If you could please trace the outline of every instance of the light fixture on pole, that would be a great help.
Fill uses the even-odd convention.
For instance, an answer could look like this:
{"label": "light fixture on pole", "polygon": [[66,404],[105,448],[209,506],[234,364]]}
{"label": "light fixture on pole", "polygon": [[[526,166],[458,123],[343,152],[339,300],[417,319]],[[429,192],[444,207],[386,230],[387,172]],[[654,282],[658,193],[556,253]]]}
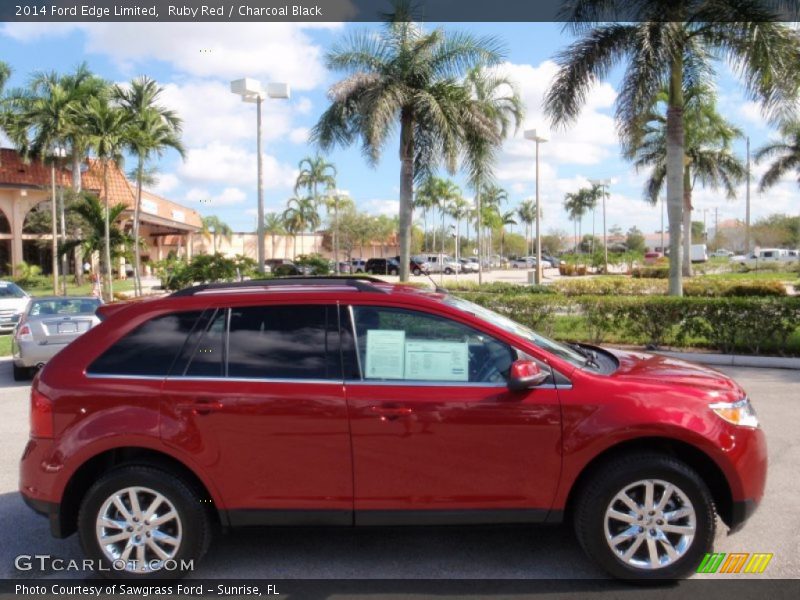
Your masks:
{"label": "light fixture on pole", "polygon": [[537,285],[542,283],[542,263],[540,225],[541,219],[541,210],[539,188],[539,145],[548,141],[546,138],[538,135],[536,129],[532,129],[524,132],[524,138],[535,142],[536,146],[535,165],[535,172],[536,220],[536,261],[535,282]]}
{"label": "light fixture on pole", "polygon": [[262,275],[265,271],[265,241],[264,218],[263,179],[262,136],[261,132],[262,124],[261,107],[264,97],[276,99],[288,99],[290,95],[289,85],[285,83],[268,83],[265,91],[261,86],[260,82],[254,79],[242,78],[231,82],[230,86],[231,92],[241,96],[242,101],[257,104],[257,156],[258,182],[257,187],[258,193],[257,216],[257,255],[259,271]]}
{"label": "light fixture on pole", "polygon": [[591,184],[599,186],[601,189],[603,218],[603,232],[604,254],[604,273],[608,274],[608,252],[606,218],[606,204],[607,188],[611,182],[609,179],[589,179]]}

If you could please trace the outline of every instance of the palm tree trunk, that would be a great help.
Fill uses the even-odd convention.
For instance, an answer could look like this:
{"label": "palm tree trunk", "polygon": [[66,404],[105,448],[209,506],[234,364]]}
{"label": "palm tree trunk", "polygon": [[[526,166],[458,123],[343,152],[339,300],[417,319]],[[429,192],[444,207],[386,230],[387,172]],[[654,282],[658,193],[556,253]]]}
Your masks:
{"label": "palm tree trunk", "polygon": [[476,240],[478,252],[478,282],[481,286],[483,277],[483,269],[482,250],[481,246],[482,242],[482,237],[481,233],[482,225],[482,217],[481,212],[482,208],[481,203],[480,186],[480,182],[476,182],[476,189]]}
{"label": "palm tree trunk", "polygon": [[107,159],[103,161],[103,180],[105,204],[104,235],[105,246],[104,250],[106,263],[105,274],[107,281],[107,301],[113,301],[112,263],[111,260],[110,237],[110,224],[109,219],[110,215],[108,183],[108,163]]}
{"label": "palm tree trunk", "polygon": [[140,218],[140,211],[142,195],[144,160],[140,153],[138,158],[137,175],[137,196],[134,211],[133,229],[134,247],[134,292],[135,296],[141,296],[142,290],[140,276],[141,261],[139,240]]}
{"label": "palm tree trunk", "polygon": [[681,217],[683,202],[684,140],[683,110],[684,106],[682,85],[683,65],[683,57],[679,53],[672,61],[670,76],[669,103],[667,111],[667,195],[670,244],[669,296],[683,296],[682,284],[681,257],[682,252],[681,243]]}
{"label": "palm tree trunk", "polygon": [[692,214],[691,195],[692,197],[690,167],[688,164],[684,167],[683,180],[683,264],[682,273],[684,277],[692,277],[691,255],[692,235],[692,223],[691,225]]}
{"label": "palm tree trunk", "polygon": [[414,149],[413,126],[413,115],[407,109],[403,109],[401,116],[400,151],[401,165],[400,188],[399,233],[400,257],[400,281],[405,282],[409,280],[409,272],[413,210]]}

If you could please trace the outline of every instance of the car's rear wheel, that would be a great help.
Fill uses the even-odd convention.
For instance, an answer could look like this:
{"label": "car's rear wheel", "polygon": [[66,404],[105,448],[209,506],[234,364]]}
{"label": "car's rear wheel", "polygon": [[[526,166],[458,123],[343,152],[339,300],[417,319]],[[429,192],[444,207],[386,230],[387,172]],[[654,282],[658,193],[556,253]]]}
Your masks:
{"label": "car's rear wheel", "polygon": [[103,566],[103,574],[114,577],[143,578],[181,577],[206,553],[211,537],[211,529],[208,515],[200,497],[186,484],[174,475],[152,467],[135,465],[116,469],[101,477],[88,491],[84,497],[79,512],[78,527],[81,544],[86,555]]}
{"label": "car's rear wheel", "polygon": [[453,270],[450,268],[445,268],[444,273],[449,275],[453,273]]}
{"label": "car's rear wheel", "polygon": [[398,275],[398,270],[396,269],[390,269],[389,271],[389,275],[396,276]]}
{"label": "car's rear wheel", "polygon": [[20,367],[16,365],[13,365],[13,377],[14,381],[25,381],[31,379],[32,369],[27,367]]}
{"label": "car's rear wheel", "polygon": [[606,464],[595,472],[580,492],[575,509],[574,520],[577,536],[585,552],[611,574],[617,578],[646,580],[679,578],[693,573],[706,553],[711,551],[715,532],[715,510],[712,497],[706,485],[695,471],[677,459],[661,454],[641,454],[619,458]]}
{"label": "car's rear wheel", "polygon": [[412,272],[414,276],[420,276],[421,274],[421,270],[418,268],[414,268]]}

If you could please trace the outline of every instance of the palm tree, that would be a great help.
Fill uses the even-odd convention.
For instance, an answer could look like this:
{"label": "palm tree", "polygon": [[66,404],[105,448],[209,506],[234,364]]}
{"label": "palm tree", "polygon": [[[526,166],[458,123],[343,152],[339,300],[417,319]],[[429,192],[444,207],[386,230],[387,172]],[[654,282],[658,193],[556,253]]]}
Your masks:
{"label": "palm tree", "polygon": [[[698,83],[684,91],[685,105],[683,117],[685,128],[683,182],[684,197],[683,208],[683,255],[682,274],[686,277],[691,276],[691,234],[692,192],[698,178],[702,185],[715,189],[722,187],[729,199],[735,198],[735,186],[745,177],[745,167],[741,160],[733,154],[731,147],[733,140],[743,136],[742,132],[718,113],[714,90],[706,84]],[[646,121],[642,120],[641,127],[629,144],[623,139],[623,153],[626,158],[633,160],[636,169],[651,168],[651,173],[645,185],[645,200],[655,207],[661,193],[666,175],[666,116],[661,107],[665,106],[668,98],[667,90],[662,90],[649,113]]]}
{"label": "palm tree", "polygon": [[282,216],[276,213],[268,213],[265,215],[264,228],[264,232],[271,236],[272,249],[271,258],[275,258],[276,250],[276,236],[285,234],[286,232]]}
{"label": "palm tree", "polygon": [[328,190],[332,190],[336,188],[336,179],[337,172],[335,166],[327,161],[319,155],[315,157],[307,157],[301,160],[298,166],[299,172],[297,176],[294,191],[296,195],[302,189],[306,189],[308,194],[314,201],[318,205],[322,203],[322,199],[319,194],[318,186],[322,185]]}
{"label": "palm tree", "polygon": [[531,255],[533,254],[532,247],[532,228],[537,218],[536,205],[536,201],[533,199],[528,199],[523,201],[522,201],[517,209],[516,213],[519,218],[525,225],[526,254]]}
{"label": "palm tree", "polygon": [[382,31],[357,33],[336,45],[327,57],[328,68],[347,73],[346,77],[329,90],[331,104],[313,129],[312,139],[325,149],[338,145],[349,146],[360,138],[363,152],[371,164],[377,163],[387,140],[399,122],[400,187],[399,232],[401,281],[408,281],[413,209],[413,186],[442,163],[451,174],[455,172],[459,157],[463,157],[468,170],[474,170],[475,151],[469,148],[477,139],[499,145],[499,132],[487,117],[484,105],[470,97],[468,89],[460,80],[471,68],[498,64],[502,58],[498,43],[491,37],[477,38],[468,34],[448,34],[442,29],[427,31],[413,20],[411,0],[394,0],[394,13],[388,14]]}
{"label": "palm tree", "polygon": [[774,185],[790,171],[795,171],[798,176],[798,181],[800,185],[800,121],[791,121],[783,123],[780,127],[781,140],[765,144],[755,152],[755,162],[760,162],[766,159],[772,159],[772,162],[759,183],[759,191],[765,191]]}
{"label": "palm tree", "polygon": [[201,234],[207,239],[212,238],[213,242],[213,253],[217,255],[217,237],[219,236],[228,241],[231,240],[233,232],[232,228],[218,217],[212,214],[211,216],[203,217],[202,222]]}
{"label": "palm tree", "polygon": [[585,213],[586,207],[585,197],[586,193],[585,189],[582,189],[577,192],[565,194],[563,207],[573,222],[575,234],[575,253],[577,254],[579,250],[579,242],[581,234],[580,229],[580,221]]}
{"label": "palm tree", "polygon": [[454,254],[457,261],[460,257],[460,228],[461,220],[469,216],[471,206],[470,203],[459,194],[451,199],[446,208],[447,212],[456,221]]}
{"label": "palm tree", "polygon": [[[129,120],[128,145],[137,158],[136,179],[137,195],[134,207],[133,228],[133,237],[139,240],[140,218],[140,210],[146,163],[154,154],[160,156],[169,148],[177,151],[181,157],[185,157],[185,150],[180,140],[181,120],[174,111],[170,110],[159,104],[159,98],[163,92],[163,88],[150,78],[143,76],[133,80],[128,87],[115,86],[112,93],[114,98],[127,114]],[[141,294],[140,268],[141,264],[139,245],[135,246],[134,253],[134,283],[136,296]]]}
{"label": "palm tree", "polygon": [[500,214],[501,232],[500,256],[504,255],[505,236],[506,232],[506,226],[512,226],[517,224],[517,221],[515,219],[515,210],[511,210]]}
{"label": "palm tree", "polygon": [[[482,194],[484,186],[491,185],[493,180],[493,168],[500,143],[512,130],[516,131],[522,122],[524,115],[524,108],[515,84],[507,77],[493,73],[485,69],[474,68],[467,74],[466,83],[472,100],[475,104],[478,114],[489,123],[494,135],[487,135],[476,129],[470,129],[467,133],[466,151],[469,155],[468,174],[470,185],[475,191],[477,248],[480,256],[482,221]],[[482,284],[482,260],[478,259],[478,282]]]}
{"label": "palm tree", "polygon": [[778,12],[787,9],[795,15],[798,7],[796,1],[764,0],[742,3],[717,2],[710,0],[683,0],[667,3],[662,0],[643,0],[633,3],[623,0],[573,0],[567,4],[562,17],[581,38],[557,55],[560,69],[546,95],[545,109],[555,125],[565,125],[577,118],[590,90],[597,80],[605,78],[614,66],[627,61],[616,103],[616,120],[623,139],[632,139],[659,92],[666,86],[668,90],[666,125],[666,171],[670,240],[670,269],[669,294],[682,296],[681,249],[681,230],[684,178],[684,92],[692,83],[710,79],[714,73],[712,61],[719,56],[735,66],[749,96],[760,103],[771,119],[793,113],[799,77],[796,67],[800,53],[800,40],[789,24],[782,21]]}
{"label": "palm tree", "polygon": [[500,205],[504,202],[508,200],[508,193],[503,189],[496,185],[486,183],[483,187],[482,193],[480,195],[484,208],[480,213],[480,218],[484,223],[487,229],[488,243],[486,250],[487,261],[493,253],[493,246],[492,231],[498,227],[500,222]]}
{"label": "palm tree", "polygon": [[303,232],[309,229],[316,229],[320,224],[320,217],[317,211],[316,204],[313,198],[309,197],[300,198],[294,197],[287,200],[287,207],[283,214],[284,225],[294,238],[294,254],[293,258],[297,256],[297,233]]}
{"label": "palm tree", "polygon": [[106,232],[105,239],[106,245],[104,255],[107,295],[109,301],[113,299],[112,263],[111,258],[111,242],[109,228],[109,191],[108,168],[111,162],[122,163],[122,150],[129,142],[129,132],[130,118],[127,112],[111,103],[107,97],[93,97],[79,114],[83,125],[88,133],[88,143],[102,163],[103,171],[103,191],[106,213]]}
{"label": "palm tree", "polygon": [[108,233],[111,240],[111,256],[115,259],[125,256],[128,252],[131,245],[135,245],[135,238],[128,234],[124,230],[118,223],[127,206],[121,202],[112,206],[107,213],[100,201],[95,195],[84,192],[78,201],[71,205],[69,210],[80,218],[82,224],[79,237],[65,242],[60,249],[61,254],[66,254],[79,247],[82,259],[87,260],[96,252],[102,255],[106,245],[106,213],[108,216]]}

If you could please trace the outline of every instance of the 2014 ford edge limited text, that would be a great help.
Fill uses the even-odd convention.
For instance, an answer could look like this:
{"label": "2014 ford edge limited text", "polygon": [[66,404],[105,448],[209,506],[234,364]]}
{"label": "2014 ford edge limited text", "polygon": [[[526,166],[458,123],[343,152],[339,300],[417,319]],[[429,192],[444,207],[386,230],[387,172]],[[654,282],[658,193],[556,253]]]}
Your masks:
{"label": "2014 ford edge limited text", "polygon": [[747,395],[733,380],[715,370],[659,356],[554,342],[498,314],[454,296],[366,279],[304,278],[196,286],[164,298],[99,308],[103,321],[53,358],[35,378],[31,394],[31,433],[21,463],[20,491],[32,509],[48,515],[53,536],[64,537],[77,532],[86,555],[128,577],[176,576],[162,567],[167,561],[200,560],[214,530],[253,525],[533,524],[570,520],[585,551],[613,576],[638,579],[671,578],[689,575],[712,546],[717,514],[731,531],[740,527],[762,499],[767,471],[766,441]]}

